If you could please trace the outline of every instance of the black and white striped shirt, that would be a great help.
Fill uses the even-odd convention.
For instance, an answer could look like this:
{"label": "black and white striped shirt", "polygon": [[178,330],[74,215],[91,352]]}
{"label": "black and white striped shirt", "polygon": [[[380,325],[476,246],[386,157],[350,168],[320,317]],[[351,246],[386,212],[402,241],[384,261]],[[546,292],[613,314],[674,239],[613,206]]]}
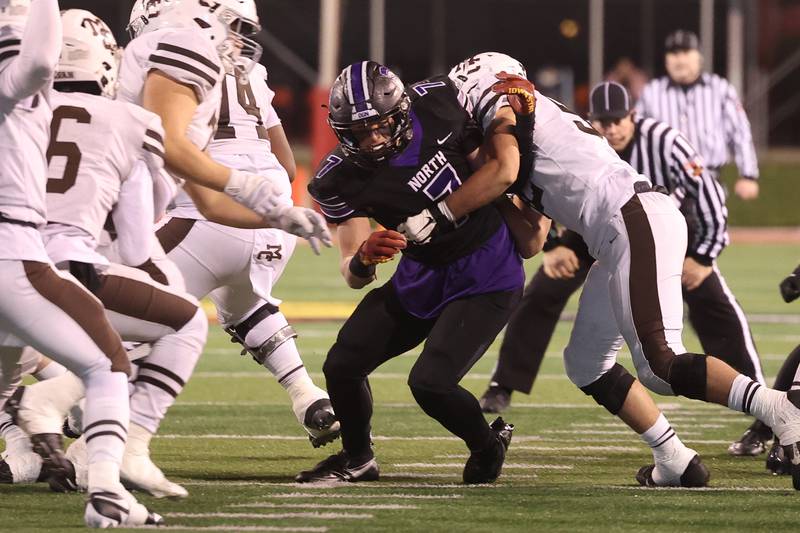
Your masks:
{"label": "black and white striped shirt", "polygon": [[650,178],[653,184],[664,186],[679,205],[689,201],[694,208],[697,219],[697,226],[688,255],[707,265],[717,257],[729,242],[726,226],[728,213],[725,203],[725,193],[720,183],[704,168],[703,161],[692,146],[680,132],[664,123],[648,118],[636,118],[634,135],[628,146],[619,155],[638,172]]}
{"label": "black and white striped shirt", "polygon": [[715,74],[703,73],[696,83],[686,87],[679,85],[666,76],[650,81],[645,87],[636,108],[638,116],[660,120],[679,130],[697,150],[709,168],[717,169],[729,161],[729,154],[732,152],[741,177],[757,178],[759,173],[757,160],[749,121],[735,90],[728,81]]}

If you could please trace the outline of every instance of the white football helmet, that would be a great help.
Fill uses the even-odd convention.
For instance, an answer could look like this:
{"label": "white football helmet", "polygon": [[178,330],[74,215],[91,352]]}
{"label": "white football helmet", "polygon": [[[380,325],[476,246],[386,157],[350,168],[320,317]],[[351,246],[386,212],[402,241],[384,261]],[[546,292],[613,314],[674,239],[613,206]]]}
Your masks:
{"label": "white football helmet", "polygon": [[62,11],[63,45],[55,76],[55,82],[96,82],[102,95],[109,98],[114,98],[117,88],[117,80],[121,55],[121,51],[111,31],[103,21],[89,11],[77,9]]}
{"label": "white football helmet", "polygon": [[[128,30],[132,38],[148,32],[166,28],[185,28],[200,32],[215,44],[226,72],[234,74],[238,69],[252,67],[260,58],[262,49],[260,45],[248,37],[260,31],[256,6],[254,0],[136,0],[131,15]],[[240,61],[241,56],[253,61]]]}
{"label": "white football helmet", "polygon": [[30,0],[0,0],[0,27],[12,26],[18,29],[24,29],[27,20],[30,7]]}

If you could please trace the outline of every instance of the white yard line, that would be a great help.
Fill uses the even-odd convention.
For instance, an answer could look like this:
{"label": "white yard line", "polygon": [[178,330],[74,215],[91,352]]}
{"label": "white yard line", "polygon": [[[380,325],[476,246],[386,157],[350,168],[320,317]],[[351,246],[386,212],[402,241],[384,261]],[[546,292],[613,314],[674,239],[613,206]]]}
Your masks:
{"label": "white yard line", "polygon": [[607,452],[640,452],[647,449],[643,443],[642,447],[624,446],[601,446],[597,445],[577,446],[554,447],[538,446],[511,446],[508,452],[517,451],[528,451],[551,452],[579,452],[588,451],[592,452],[596,451]]}
{"label": "white yard line", "polygon": [[[326,493],[322,492],[293,492],[295,493],[277,494],[271,494],[264,497],[272,499],[288,499],[317,498],[357,498],[378,499],[382,498],[401,499],[420,499],[425,500],[454,499],[463,498],[462,494],[428,495],[407,494],[399,493],[377,494],[364,494],[356,492],[351,493],[331,492]],[[231,507],[250,505],[248,504],[237,504]]]}
{"label": "white yard line", "polygon": [[296,518],[311,519],[335,520],[342,519],[354,519],[361,520],[374,518],[374,515],[363,513],[326,513],[306,512],[288,513],[234,513],[215,512],[211,513],[168,513],[167,517],[194,518],[237,518],[250,519],[279,520]]}
{"label": "white yard line", "polygon": [[617,490],[631,490],[654,491],[671,491],[680,492],[684,491],[697,492],[723,492],[727,491],[742,492],[780,492],[795,493],[791,487],[782,488],[776,487],[747,487],[743,486],[729,487],[707,487],[695,488],[673,487],[652,487],[604,485],[598,488]]}
{"label": "white yard line", "polygon": [[[574,465],[552,464],[539,464],[517,463],[505,463],[503,466],[504,469],[522,469],[561,470],[572,470]],[[398,468],[423,468],[436,469],[441,468],[454,469],[463,468],[463,463],[400,463],[391,465]]]}
{"label": "white yard line", "polygon": [[328,531],[328,527],[307,527],[303,526],[297,527],[261,526],[226,525],[204,526],[176,525],[171,524],[164,526],[125,526],[132,529],[139,529],[163,531],[165,530],[184,531],[220,531],[229,532],[233,531],[242,532],[273,532],[324,533]]}
{"label": "white yard line", "polygon": [[283,503],[283,504],[267,502],[257,502],[246,504],[235,504],[229,505],[226,507],[243,508],[257,508],[280,509],[290,508],[295,509],[328,509],[351,510],[401,510],[418,509],[419,507],[415,505],[389,504],[329,504],[309,503]]}

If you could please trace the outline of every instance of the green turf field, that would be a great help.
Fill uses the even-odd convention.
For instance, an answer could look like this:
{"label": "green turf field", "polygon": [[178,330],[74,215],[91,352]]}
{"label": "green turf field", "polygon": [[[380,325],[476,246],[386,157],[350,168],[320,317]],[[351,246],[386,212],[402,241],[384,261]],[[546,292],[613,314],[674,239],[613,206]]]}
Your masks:
{"label": "green turf field", "polygon": [[[173,529],[268,531],[582,531],[718,531],[785,530],[796,522],[800,495],[791,490],[791,479],[767,476],[762,459],[733,459],[726,454],[727,443],[737,438],[748,423],[745,417],[722,408],[674,398],[659,398],[659,402],[685,442],[699,451],[713,474],[708,490],[640,489],[633,477],[638,468],[651,460],[649,451],[631,432],[571,385],[564,375],[560,357],[570,326],[562,321],[531,397],[517,395],[506,419],[517,426],[502,477],[492,486],[466,487],[459,483],[467,450],[417,408],[404,382],[415,353],[392,360],[378,370],[371,381],[376,403],[373,430],[383,480],[365,485],[314,487],[295,485],[292,476],[340,448],[338,443],[314,451],[293,418],[285,393],[266,372],[238,352],[215,325],[195,376],[169,414],[152,446],[154,458],[172,480],[183,483],[191,493],[187,501],[160,501],[144,496],[140,499],[165,516]],[[788,306],[778,299],[777,282],[796,266],[800,253],[794,246],[732,246],[721,259],[722,269],[747,312],[761,319],[752,325],[770,383],[784,356],[800,342],[800,303]],[[44,485],[30,486],[0,486],[0,530],[17,531],[64,530],[82,528],[82,495],[53,495]],[[302,247],[276,293],[287,301],[353,302],[362,293],[345,288],[338,275],[335,250],[315,259]],[[296,322],[300,347],[315,380],[322,385],[321,365],[339,325],[335,322]],[[465,385],[478,395],[483,391],[497,352],[497,342],[465,379]],[[698,347],[692,333],[685,335],[689,349]],[[631,369],[627,354],[620,359]]]}

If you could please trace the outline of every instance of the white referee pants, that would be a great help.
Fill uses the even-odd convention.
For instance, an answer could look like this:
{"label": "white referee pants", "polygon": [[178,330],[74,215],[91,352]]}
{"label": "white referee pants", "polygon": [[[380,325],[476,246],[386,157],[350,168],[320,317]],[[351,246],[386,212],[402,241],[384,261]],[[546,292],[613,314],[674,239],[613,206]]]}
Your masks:
{"label": "white referee pants", "polygon": [[584,387],[594,382],[612,367],[624,340],[629,347],[639,379],[648,388],[660,394],[673,395],[673,391],[666,379],[672,357],[687,352],[682,342],[683,306],[681,277],[687,242],[686,221],[668,196],[654,191],[635,195],[610,222],[607,234],[584,286],[574,327],[564,354],[564,361],[568,376],[579,387]]}

